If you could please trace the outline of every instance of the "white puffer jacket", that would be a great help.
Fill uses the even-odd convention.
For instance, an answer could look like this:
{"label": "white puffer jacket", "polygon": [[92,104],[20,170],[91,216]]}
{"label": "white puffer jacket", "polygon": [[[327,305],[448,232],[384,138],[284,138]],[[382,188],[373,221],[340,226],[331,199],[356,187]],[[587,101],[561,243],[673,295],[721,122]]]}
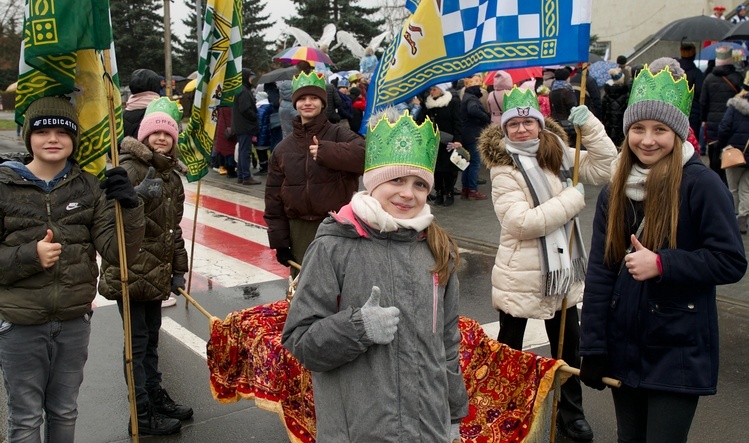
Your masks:
{"label": "white puffer jacket", "polygon": [[[492,300],[494,308],[518,318],[550,319],[561,308],[562,298],[546,296],[543,283],[538,241],[544,236],[560,227],[582,211],[585,205],[584,196],[573,188],[565,188],[557,172],[545,171],[555,197],[535,207],[529,188],[521,172],[515,167],[511,155],[505,149],[504,133],[499,125],[492,125],[483,132],[477,144],[484,163],[489,167],[492,184],[492,201],[501,226],[499,246],[492,273]],[[582,141],[587,150],[580,153],[579,182],[590,184],[602,184],[610,180],[610,165],[617,155],[616,147],[608,137],[602,124],[592,114],[582,129]],[[582,282],[573,285],[567,297],[569,307],[581,302],[584,286]],[[545,119],[546,130],[555,133],[566,144],[568,139],[561,127],[551,119]],[[571,157],[574,158],[574,149],[570,147]]]}

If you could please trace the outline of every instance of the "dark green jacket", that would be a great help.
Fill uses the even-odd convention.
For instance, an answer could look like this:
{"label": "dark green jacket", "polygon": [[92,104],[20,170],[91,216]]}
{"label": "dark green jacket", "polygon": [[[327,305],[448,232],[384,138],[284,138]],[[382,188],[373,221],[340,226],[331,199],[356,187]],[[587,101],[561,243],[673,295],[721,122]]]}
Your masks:
{"label": "dark green jacket", "polygon": [[[182,218],[185,195],[180,175],[175,169],[178,164],[175,159],[154,153],[145,145],[130,137],[126,137],[121,144],[122,155],[120,164],[126,170],[133,185],[137,186],[145,177],[151,165],[156,169],[156,177],[163,180],[161,198],[145,202],[144,207],[146,222],[146,229],[139,255],[134,261],[130,260],[128,279],[130,299],[134,301],[164,300],[170,295],[172,275],[177,273],[184,274],[188,271],[188,261],[180,224]],[[106,298],[115,300],[122,299],[120,271],[119,267],[110,265],[109,260],[102,260],[102,277],[99,283],[99,292]]]}
{"label": "dark green jacket", "polygon": [[[68,173],[48,192],[9,167],[0,167],[0,274],[0,318],[16,324],[28,325],[67,320],[82,316],[91,310],[91,303],[95,296],[98,273],[96,252],[109,262],[119,263],[113,201],[107,201],[96,177],[81,170],[75,163]],[[137,255],[144,233],[143,204],[136,208],[123,210],[124,229],[126,233],[127,255],[130,259]],[[48,228],[53,231],[53,241],[63,244],[60,260],[48,269],[42,269],[37,251],[37,242],[44,238]]]}

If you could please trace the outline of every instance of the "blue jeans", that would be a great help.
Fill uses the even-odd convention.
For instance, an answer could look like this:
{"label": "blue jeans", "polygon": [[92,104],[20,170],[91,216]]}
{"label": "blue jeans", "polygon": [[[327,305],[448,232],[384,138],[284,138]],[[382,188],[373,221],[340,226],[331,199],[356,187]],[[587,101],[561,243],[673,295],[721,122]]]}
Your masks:
{"label": "blue jeans", "polygon": [[4,383],[8,398],[8,442],[41,443],[40,429],[43,421],[43,411],[46,415],[45,428],[45,441],[50,442],[74,443],[75,425],[78,414],[77,400],[84,373],[84,366],[87,360],[92,312],[82,317],[65,321],[56,321],[35,325],[17,325],[0,319],[0,365],[3,371]]}
{"label": "blue jeans", "polygon": [[477,190],[478,182],[478,174],[480,166],[480,158],[477,149],[477,144],[474,143],[463,147],[469,152],[471,158],[468,167],[463,171],[461,176],[462,186],[463,189]]}
{"label": "blue jeans", "polygon": [[243,180],[252,178],[251,175],[251,168],[252,142],[252,136],[248,134],[238,134],[238,144],[239,142],[237,168],[237,179]]}
{"label": "blue jeans", "polygon": [[[162,376],[158,369],[158,351],[159,333],[161,325],[161,300],[140,302],[136,301],[130,301],[130,310],[133,368],[134,387],[137,408],[140,412],[148,406],[148,391],[160,387]],[[122,317],[123,311],[122,300],[117,300],[118,310]],[[127,383],[126,363],[123,350],[123,363],[125,379]]]}

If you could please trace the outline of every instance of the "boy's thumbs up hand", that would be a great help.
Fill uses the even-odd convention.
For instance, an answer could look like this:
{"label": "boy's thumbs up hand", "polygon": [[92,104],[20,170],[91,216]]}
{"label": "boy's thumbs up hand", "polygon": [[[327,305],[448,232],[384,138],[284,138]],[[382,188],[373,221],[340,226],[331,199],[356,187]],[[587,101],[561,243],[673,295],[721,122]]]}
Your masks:
{"label": "boy's thumbs up hand", "polygon": [[62,245],[59,243],[53,242],[53,232],[47,228],[45,236],[43,239],[37,242],[37,251],[42,268],[47,269],[51,267],[58,261],[61,254]]}

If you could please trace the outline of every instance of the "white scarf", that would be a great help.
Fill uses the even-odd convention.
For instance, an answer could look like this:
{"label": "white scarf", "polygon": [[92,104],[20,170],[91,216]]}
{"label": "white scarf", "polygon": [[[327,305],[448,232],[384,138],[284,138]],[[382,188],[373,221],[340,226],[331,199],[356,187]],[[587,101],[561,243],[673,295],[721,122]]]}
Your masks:
{"label": "white scarf", "polygon": [[[625,182],[625,191],[626,195],[630,200],[637,201],[644,201],[646,197],[645,186],[646,180],[650,169],[642,166],[636,163],[633,166]],[[685,140],[682,146],[682,166],[684,166],[694,154],[695,150],[693,145]],[[621,152],[612,163],[612,178],[621,154]]]}
{"label": "white scarf", "polygon": [[[585,277],[587,261],[587,256],[582,238],[578,217],[576,215],[572,220],[543,237],[539,238],[539,254],[541,258],[542,272],[545,283],[546,295],[564,297],[569,291],[573,283],[583,281]],[[539,139],[522,142],[513,142],[505,137],[505,148],[511,154],[515,164],[525,178],[533,199],[533,203],[536,207],[554,197],[547,177],[538,163],[536,156],[540,143]],[[562,166],[559,172],[559,179],[566,188],[566,179],[572,177],[571,173],[573,164],[566,147],[558,136],[556,137],[559,147],[563,152]],[[570,252],[570,236],[573,236],[572,247]]]}
{"label": "white scarf", "polygon": [[355,214],[370,226],[382,232],[394,232],[401,228],[410,229],[420,232],[427,228],[432,222],[434,217],[431,213],[429,205],[425,204],[423,209],[414,218],[408,219],[403,219],[395,218],[384,210],[378,200],[370,196],[367,191],[362,191],[355,194],[351,200],[352,208]]}

